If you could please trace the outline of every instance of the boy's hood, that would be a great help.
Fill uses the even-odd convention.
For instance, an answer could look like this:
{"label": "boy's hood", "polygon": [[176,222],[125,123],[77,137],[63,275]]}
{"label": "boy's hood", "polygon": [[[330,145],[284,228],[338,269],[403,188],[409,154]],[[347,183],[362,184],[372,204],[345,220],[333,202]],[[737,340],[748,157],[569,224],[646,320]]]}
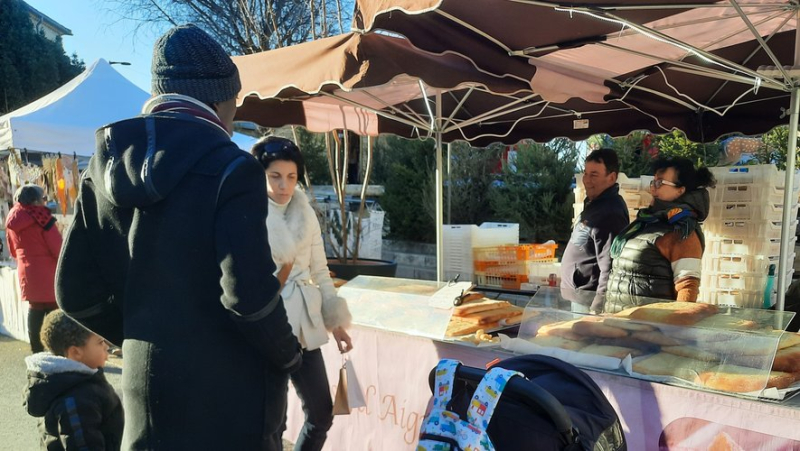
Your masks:
{"label": "boy's hood", "polygon": [[35,417],[41,417],[45,415],[54,400],[67,390],[95,376],[98,372],[102,373],[101,369],[92,369],[80,362],[74,361],[64,357],[54,355],[48,352],[43,352],[26,357],[28,383],[25,389],[24,398],[24,404],[29,414]]}
{"label": "boy's hood", "polygon": [[101,128],[96,133],[97,151],[91,159],[87,173],[92,179],[97,191],[116,206],[126,208],[149,206],[167,197],[199,160],[210,152],[228,146],[234,145],[225,131],[203,120],[189,114],[173,112],[159,112],[117,122]]}

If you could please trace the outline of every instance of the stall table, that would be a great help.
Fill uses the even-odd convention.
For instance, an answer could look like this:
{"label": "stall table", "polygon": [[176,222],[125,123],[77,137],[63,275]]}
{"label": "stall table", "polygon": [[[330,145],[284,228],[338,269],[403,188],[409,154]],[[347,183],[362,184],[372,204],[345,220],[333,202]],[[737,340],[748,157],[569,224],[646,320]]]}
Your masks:
{"label": "stall table", "polygon": [[[496,358],[508,358],[514,355],[498,348],[478,348],[359,326],[354,326],[351,332],[355,349],[347,356],[354,368],[365,396],[366,406],[353,410],[349,416],[335,416],[325,450],[414,450],[417,442],[417,435],[430,398],[428,374],[441,358],[457,359],[467,365],[481,367]],[[699,449],[689,445],[701,435],[713,432],[723,433],[749,450],[787,450],[800,449],[800,403],[791,399],[780,404],[755,401],[640,380],[618,375],[585,370],[602,390],[619,414],[630,450]],[[304,421],[300,401],[290,388],[286,440],[295,441]],[[335,391],[342,358],[333,342],[323,347],[331,391]]]}

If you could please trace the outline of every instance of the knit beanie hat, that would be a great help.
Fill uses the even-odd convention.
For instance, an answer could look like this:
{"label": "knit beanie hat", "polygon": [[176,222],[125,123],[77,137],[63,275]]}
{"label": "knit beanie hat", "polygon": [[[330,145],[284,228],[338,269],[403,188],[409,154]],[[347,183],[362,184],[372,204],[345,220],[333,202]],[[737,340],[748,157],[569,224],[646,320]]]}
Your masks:
{"label": "knit beanie hat", "polygon": [[155,42],[152,63],[152,94],[156,95],[172,93],[186,95],[208,104],[234,99],[242,88],[237,68],[223,48],[209,35],[195,25],[189,24],[172,28]]}

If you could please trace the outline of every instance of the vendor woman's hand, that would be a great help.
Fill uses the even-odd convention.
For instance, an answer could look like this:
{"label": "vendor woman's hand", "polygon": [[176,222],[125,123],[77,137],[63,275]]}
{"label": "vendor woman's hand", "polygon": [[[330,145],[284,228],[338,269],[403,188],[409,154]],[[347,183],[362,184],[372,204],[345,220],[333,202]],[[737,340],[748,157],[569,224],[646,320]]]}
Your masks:
{"label": "vendor woman's hand", "polygon": [[347,353],[353,349],[351,338],[344,328],[338,327],[331,330],[337,345],[341,353]]}

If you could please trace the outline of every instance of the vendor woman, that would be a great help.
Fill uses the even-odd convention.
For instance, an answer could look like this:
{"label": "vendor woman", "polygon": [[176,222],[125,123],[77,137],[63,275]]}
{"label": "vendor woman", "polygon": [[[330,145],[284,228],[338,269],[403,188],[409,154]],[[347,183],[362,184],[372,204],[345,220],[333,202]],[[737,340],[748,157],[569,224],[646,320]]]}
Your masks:
{"label": "vendor woman", "polygon": [[710,200],[707,188],[714,187],[715,181],[710,171],[704,167],[697,169],[689,159],[676,157],[668,159],[658,159],[653,164],[654,178],[649,187],[654,200],[649,207],[640,211],[636,219],[615,238],[611,248],[612,266],[607,287],[607,298],[613,300],[615,296],[627,295],[693,302],[698,298],[702,255],[705,247],[701,223],[708,216]]}

